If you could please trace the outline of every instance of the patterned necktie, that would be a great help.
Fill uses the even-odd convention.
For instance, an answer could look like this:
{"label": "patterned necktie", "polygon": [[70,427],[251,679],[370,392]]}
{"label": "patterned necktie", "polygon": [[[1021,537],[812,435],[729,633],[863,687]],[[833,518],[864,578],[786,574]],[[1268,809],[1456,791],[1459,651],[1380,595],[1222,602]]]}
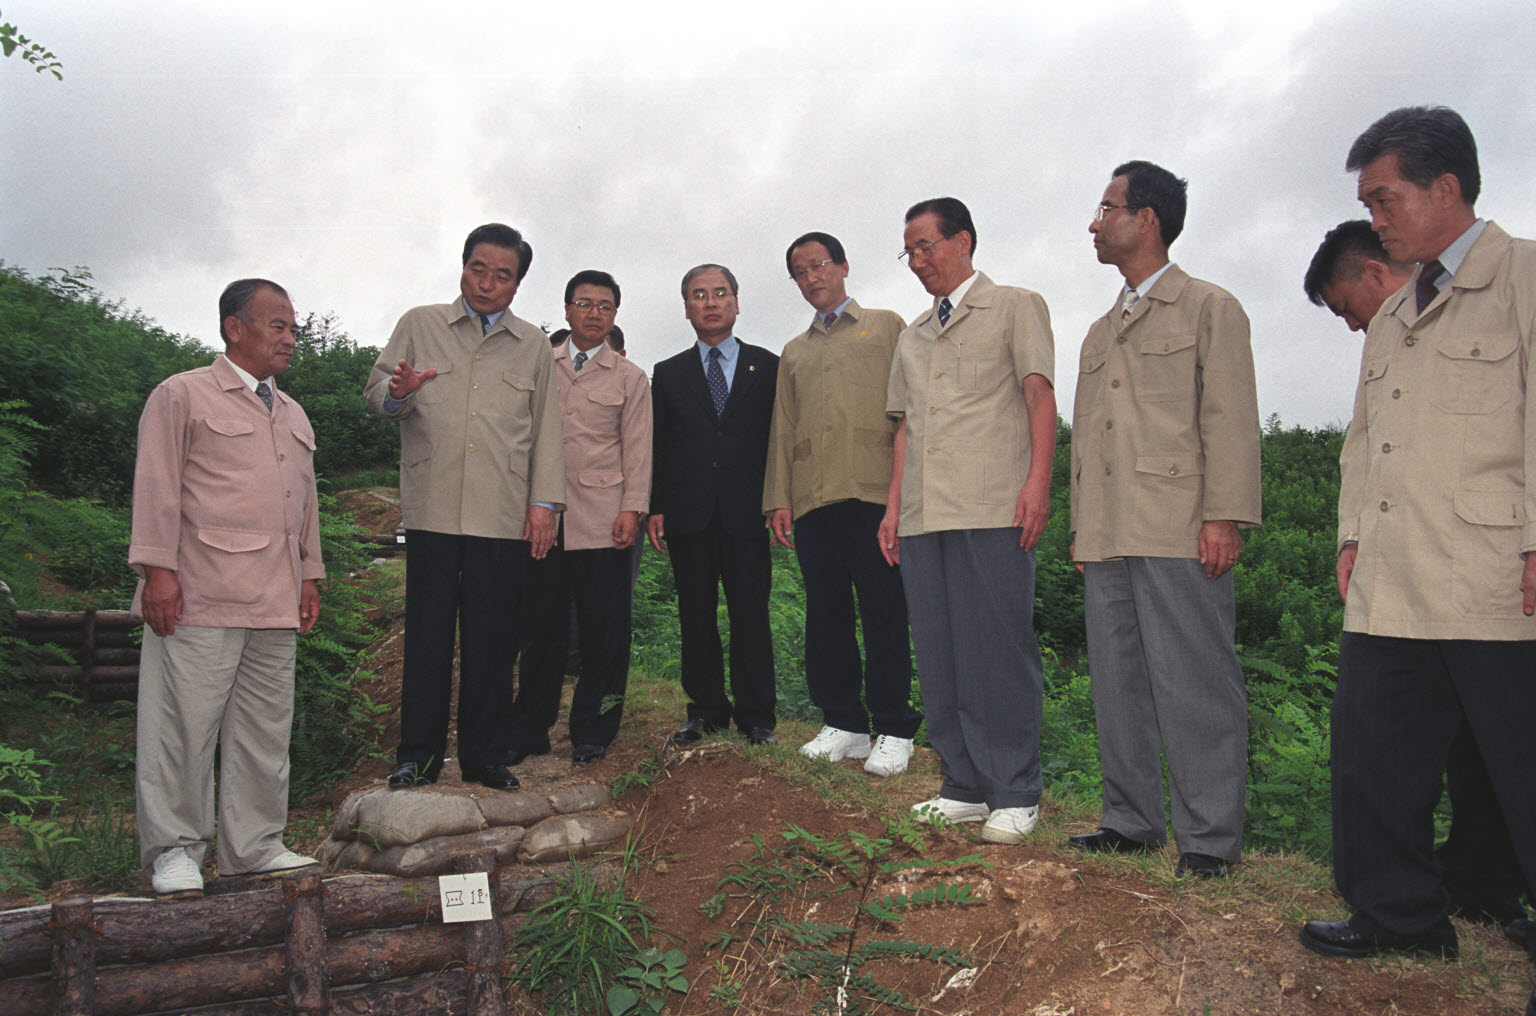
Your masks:
{"label": "patterned necktie", "polygon": [[824,327],[829,331],[837,318],[837,314],[830,312],[824,315],[823,318]]}
{"label": "patterned necktie", "polygon": [[1122,302],[1122,323],[1128,319],[1139,300],[1139,293],[1133,288],[1128,288]]}
{"label": "patterned necktie", "polygon": [[1417,312],[1422,313],[1439,292],[1436,283],[1445,270],[1438,259],[1422,265],[1416,285]]}
{"label": "patterned necktie", "polygon": [[584,351],[579,351],[573,359],[573,366],[575,373],[581,370],[588,358],[588,354]]}
{"label": "patterned necktie", "polygon": [[953,306],[947,297],[941,299],[937,311],[942,327],[946,325],[952,313]]}
{"label": "patterned necktie", "polygon": [[270,414],[273,406],[273,401],[272,390],[265,380],[259,382],[256,387],[255,392],[265,405]]}
{"label": "patterned necktie", "polygon": [[728,397],[728,389],[721,362],[723,357],[718,348],[711,348],[708,355],[709,365],[706,373],[709,390],[717,417],[722,414]]}

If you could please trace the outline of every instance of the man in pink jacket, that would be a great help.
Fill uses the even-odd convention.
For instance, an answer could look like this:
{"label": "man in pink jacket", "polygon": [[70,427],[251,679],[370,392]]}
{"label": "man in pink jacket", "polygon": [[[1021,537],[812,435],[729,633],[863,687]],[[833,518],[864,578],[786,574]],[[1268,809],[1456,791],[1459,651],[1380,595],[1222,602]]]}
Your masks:
{"label": "man in pink jacket", "polygon": [[321,561],[311,425],[299,405],[276,389],[271,379],[289,367],[294,349],[295,313],[284,289],[263,279],[232,282],[219,299],[225,351],[212,365],[172,376],[151,392],[139,424],[129,561],[141,577],[132,608],[145,622],[140,670],[137,729],[137,820],[143,865],[157,894],[200,896],[202,860],[215,833],[214,757],[219,748],[217,869],[221,875],[269,875],[316,863],[284,847],[297,632],[308,632],[318,619]]}

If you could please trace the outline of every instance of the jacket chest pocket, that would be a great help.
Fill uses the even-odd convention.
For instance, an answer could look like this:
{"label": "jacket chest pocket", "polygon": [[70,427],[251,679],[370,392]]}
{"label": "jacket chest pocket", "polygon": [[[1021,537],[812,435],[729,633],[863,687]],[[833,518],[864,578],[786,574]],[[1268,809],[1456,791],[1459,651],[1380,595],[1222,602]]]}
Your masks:
{"label": "jacket chest pocket", "polygon": [[1518,337],[1512,334],[1460,335],[1442,340],[1437,346],[1435,359],[1427,379],[1429,400],[1443,412],[1456,415],[1488,414],[1507,404],[1517,393],[1520,373],[1515,358]]}
{"label": "jacket chest pocket", "polygon": [[1365,364],[1360,378],[1366,405],[1366,417],[1368,423],[1373,422],[1387,401],[1401,397],[1401,390],[1396,385],[1397,378],[1388,379],[1390,360],[1389,356],[1381,356],[1370,359]]}
{"label": "jacket chest pocket", "polygon": [[1192,331],[1145,338],[1137,341],[1134,368],[1137,372],[1135,392],[1138,401],[1152,403],[1169,402],[1192,397],[1195,390],[1196,350],[1196,334]]}
{"label": "jacket chest pocket", "polygon": [[532,396],[536,386],[533,378],[513,371],[507,371],[502,374],[503,388],[503,404],[501,408],[507,412],[525,416],[530,408]]}
{"label": "jacket chest pocket", "polygon": [[[450,383],[445,377],[453,371],[450,363],[435,367],[436,375],[431,379],[423,383],[416,391],[413,397],[425,405],[439,404],[448,398]],[[434,365],[417,363],[413,366],[420,374]]]}
{"label": "jacket chest pocket", "polygon": [[255,424],[248,420],[237,419],[205,418],[197,436],[197,452],[206,462],[209,468],[216,471],[230,471],[251,470],[257,463],[257,438]]}
{"label": "jacket chest pocket", "polygon": [[623,392],[594,391],[587,395],[585,410],[591,428],[604,433],[617,433],[621,419],[624,400]]}
{"label": "jacket chest pocket", "polygon": [[1080,352],[1077,387],[1077,397],[1087,403],[1092,403],[1098,399],[1104,384],[1105,373],[1104,368],[1107,361],[1107,351],[1102,347],[1090,349],[1086,345]]}

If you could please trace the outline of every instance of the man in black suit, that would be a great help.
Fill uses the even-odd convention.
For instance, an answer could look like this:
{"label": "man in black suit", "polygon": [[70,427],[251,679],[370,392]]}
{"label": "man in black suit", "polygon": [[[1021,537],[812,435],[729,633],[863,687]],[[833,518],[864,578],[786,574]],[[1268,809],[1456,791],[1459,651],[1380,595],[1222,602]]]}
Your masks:
{"label": "man in black suit", "polygon": [[[654,472],[648,534],[657,551],[671,554],[677,591],[682,645],[682,685],[689,698],[688,721],[674,736],[680,742],[696,742],[705,734],[728,727],[732,718],[752,744],[775,743],[775,674],[768,608],[771,573],[768,535],[761,509],[769,431],[774,404],[778,356],[740,341],[732,334],[738,313],[738,282],[727,267],[706,263],[690,270],[681,282],[686,316],[698,336],[692,347],[656,365],[652,383]],[[730,627],[731,700],[725,694],[723,653],[717,625],[717,587],[724,586]]]}

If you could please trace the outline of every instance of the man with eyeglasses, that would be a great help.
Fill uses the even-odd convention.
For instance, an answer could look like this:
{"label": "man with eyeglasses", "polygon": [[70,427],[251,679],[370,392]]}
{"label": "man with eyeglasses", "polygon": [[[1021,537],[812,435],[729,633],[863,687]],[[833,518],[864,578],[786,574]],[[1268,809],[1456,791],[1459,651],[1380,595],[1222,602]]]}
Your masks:
{"label": "man with eyeglasses", "polygon": [[570,638],[569,605],[575,603],[581,666],[570,709],[568,726],[574,764],[588,763],[604,757],[620,725],[630,656],[631,608],[630,562],[651,488],[652,408],[648,382],[643,370],[620,355],[607,343],[620,302],[620,286],[609,273],[587,269],[570,278],[565,289],[565,317],[570,329],[568,339],[553,351],[564,446],[566,505],[555,543],[546,557],[530,566],[530,586],[540,593],[527,599],[523,610],[525,647],[512,723],[514,756],[549,753],[549,729],[557,718]]}
{"label": "man with eyeglasses", "polygon": [[930,740],[940,757],[944,781],[937,796],[912,808],[917,821],[984,822],[980,837],[993,843],[1020,844],[1036,825],[1042,784],[1039,749],[1044,674],[1033,626],[1036,545],[1047,524],[1056,420],[1053,341],[1046,302],[1031,290],[996,285],[971,264],[978,237],[969,209],[954,197],[923,200],[907,211],[902,255],[934,302],[898,338],[888,388],[886,412],[898,422],[887,508],[878,530],[880,549],[891,566],[900,563]]}
{"label": "man with eyeglasses", "polygon": [[543,558],[553,543],[565,492],[559,409],[548,340],[541,329],[509,313],[509,307],[531,263],[532,248],[517,230],[495,222],[475,228],[464,242],[459,297],[447,304],[418,307],[405,313],[371,372],[364,395],[370,410],[401,424],[401,504],[407,535],[405,643],[400,742],[388,785],[392,790],[436,782],[445,756],[456,635],[461,663],[458,705],[458,754],[461,779],[496,789],[515,789],[508,721],[517,649],[511,624],[530,558]]}
{"label": "man with eyeglasses", "polygon": [[[906,611],[899,570],[883,561],[876,539],[889,488],[895,423],[885,415],[885,392],[896,341],[906,323],[892,311],[863,308],[847,294],[848,261],[842,244],[830,234],[812,231],[796,239],[785,253],[789,274],[815,312],[810,327],[785,345],[781,356],[763,503],[775,541],[796,551],[806,591],[805,654],[806,681],[813,702],[823,711],[824,725],[815,738],[799,749],[806,757],[828,759],[863,758],[865,771],[883,777],[906,770],[922,715],[910,706],[911,664]],[[855,590],[863,636],[864,661],[855,634]]]}
{"label": "man with eyeglasses", "polygon": [[1072,428],[1071,510],[1074,558],[1085,577],[1085,622],[1103,773],[1103,811],[1098,830],[1068,838],[1071,845],[1086,851],[1132,853],[1159,847],[1167,837],[1161,757],[1166,756],[1172,784],[1173,827],[1180,852],[1177,874],[1205,878],[1221,877],[1240,860],[1247,770],[1247,696],[1234,648],[1235,612],[1232,567],[1240,555],[1240,529],[1261,523],[1260,430],[1248,319],[1235,297],[1170,263],[1167,249],[1183,230],[1187,182],[1148,161],[1131,161],[1116,168],[1089,228],[1099,262],[1117,267],[1125,281],[1112,308],[1092,325],[1082,345]]}
{"label": "man with eyeglasses", "polygon": [[[768,535],[761,510],[778,356],[735,338],[734,327],[739,311],[737,281],[728,268],[705,263],[686,272],[681,288],[686,316],[697,336],[694,345],[656,365],[652,383],[654,480],[647,531],[654,549],[671,555],[677,591],[681,641],[681,680],[689,700],[687,723],[672,735],[677,742],[691,743],[734,722],[752,744],[775,744],[776,700],[774,661],[768,607],[771,573]],[[729,619],[731,697],[726,696],[724,656],[717,624],[718,595],[723,585]]]}

